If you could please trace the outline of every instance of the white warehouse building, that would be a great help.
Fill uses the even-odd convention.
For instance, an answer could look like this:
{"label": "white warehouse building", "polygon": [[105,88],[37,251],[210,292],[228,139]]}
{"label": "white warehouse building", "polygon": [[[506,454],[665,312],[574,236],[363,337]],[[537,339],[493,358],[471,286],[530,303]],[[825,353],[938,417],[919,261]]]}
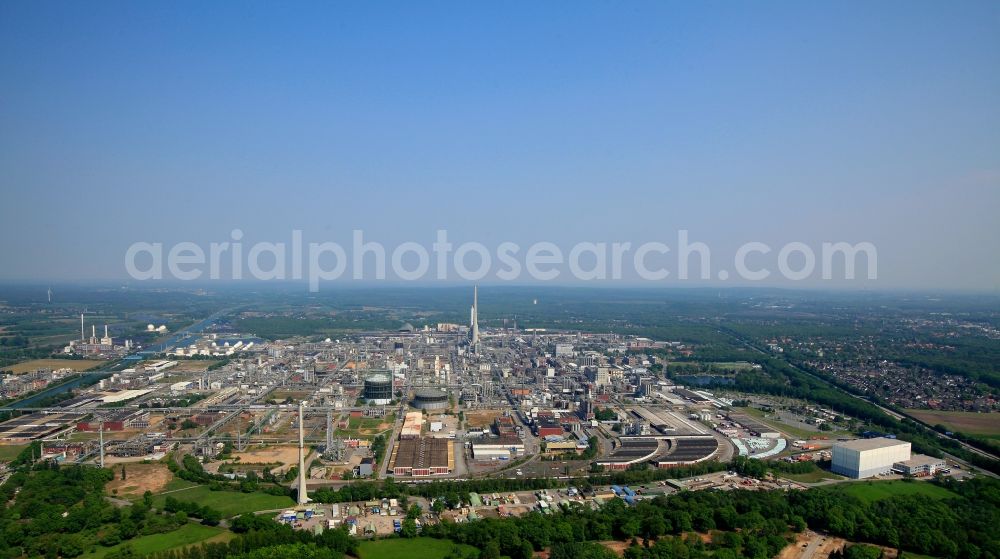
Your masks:
{"label": "white warehouse building", "polygon": [[891,472],[895,463],[909,460],[911,456],[911,443],[894,439],[881,437],[877,438],[852,440],[834,445],[832,449],[832,463],[831,470],[836,473],[857,479],[872,477],[878,475]]}

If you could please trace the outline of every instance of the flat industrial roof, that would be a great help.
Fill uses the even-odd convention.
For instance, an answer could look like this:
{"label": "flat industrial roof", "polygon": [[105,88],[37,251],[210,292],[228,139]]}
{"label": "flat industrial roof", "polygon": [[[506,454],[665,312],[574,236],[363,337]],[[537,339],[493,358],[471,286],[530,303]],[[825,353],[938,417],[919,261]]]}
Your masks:
{"label": "flat industrial roof", "polygon": [[942,458],[937,458],[925,455],[915,454],[908,460],[900,462],[909,467],[916,467],[928,465],[934,465],[947,462]]}
{"label": "flat industrial roof", "polygon": [[449,447],[452,443],[447,439],[427,438],[400,440],[395,449],[395,458],[392,465],[393,468],[402,467],[418,468],[439,467],[451,467],[449,459]]}
{"label": "flat industrial roof", "polygon": [[859,451],[886,448],[902,445],[909,445],[909,442],[896,439],[891,439],[882,437],[867,439],[857,439],[836,444],[835,447],[840,447]]}

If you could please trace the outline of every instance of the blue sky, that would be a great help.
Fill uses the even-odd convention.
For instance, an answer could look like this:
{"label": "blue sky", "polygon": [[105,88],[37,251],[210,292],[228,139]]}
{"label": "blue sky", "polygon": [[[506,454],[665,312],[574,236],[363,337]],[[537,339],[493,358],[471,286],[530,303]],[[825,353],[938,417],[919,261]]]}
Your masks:
{"label": "blue sky", "polygon": [[446,228],[452,239],[497,243],[675,240],[679,228],[723,254],[744,242],[871,241],[879,249],[879,280],[867,287],[998,289],[1000,280],[1000,4],[994,2],[544,2],[292,2],[9,2],[0,5],[0,279],[122,278],[125,249],[133,242],[225,241],[233,227],[245,230],[247,240],[285,241],[293,228],[303,230],[307,240],[348,241],[355,227],[388,244],[411,240],[430,245],[437,229]]}

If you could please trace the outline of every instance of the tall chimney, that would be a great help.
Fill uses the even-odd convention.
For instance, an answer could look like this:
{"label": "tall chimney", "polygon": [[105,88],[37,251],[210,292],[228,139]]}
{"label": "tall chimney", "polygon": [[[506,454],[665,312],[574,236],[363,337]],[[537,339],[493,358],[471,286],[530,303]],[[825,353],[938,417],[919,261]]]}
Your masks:
{"label": "tall chimney", "polygon": [[298,504],[303,505],[307,504],[309,500],[307,493],[305,464],[304,443],[304,402],[300,401],[299,408],[299,464],[298,487]]}

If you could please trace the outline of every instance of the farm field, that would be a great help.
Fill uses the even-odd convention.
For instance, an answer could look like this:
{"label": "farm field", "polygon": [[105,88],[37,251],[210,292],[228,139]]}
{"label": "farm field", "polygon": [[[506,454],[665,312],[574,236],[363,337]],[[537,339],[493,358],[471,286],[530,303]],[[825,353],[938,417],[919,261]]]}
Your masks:
{"label": "farm field", "polygon": [[847,493],[867,502],[872,502],[898,495],[919,495],[934,499],[946,499],[956,496],[952,492],[926,481],[910,481],[893,480],[889,481],[879,481],[847,482],[830,486],[827,490]]}
{"label": "farm field", "polygon": [[271,495],[263,492],[245,493],[233,491],[212,491],[206,486],[192,486],[194,487],[159,494],[153,497],[153,506],[159,508],[165,503],[167,497],[172,497],[181,501],[189,501],[213,508],[221,512],[223,516],[230,517],[249,512],[287,508],[295,504],[291,497]]}
{"label": "farm field", "polygon": [[1000,436],[1000,413],[982,413],[972,412],[907,409],[907,413],[931,425],[941,424],[951,430],[975,435]]}
{"label": "farm field", "polygon": [[101,360],[86,360],[64,359],[35,359],[4,367],[4,370],[8,370],[16,374],[20,374],[32,371],[41,368],[59,369],[62,368],[70,368],[76,371],[84,371],[108,362]]}
{"label": "farm field", "polygon": [[197,543],[222,536],[228,531],[222,528],[205,526],[191,523],[183,526],[175,531],[138,537],[111,547],[98,547],[94,552],[81,555],[81,559],[100,559],[108,554],[119,550],[128,544],[140,556]]}
{"label": "farm field", "polygon": [[370,540],[360,543],[359,552],[360,559],[394,559],[404,557],[408,559],[443,559],[451,554],[452,550],[459,548],[465,557],[478,557],[479,550],[474,547],[445,540],[430,538],[423,538],[401,539]]}

